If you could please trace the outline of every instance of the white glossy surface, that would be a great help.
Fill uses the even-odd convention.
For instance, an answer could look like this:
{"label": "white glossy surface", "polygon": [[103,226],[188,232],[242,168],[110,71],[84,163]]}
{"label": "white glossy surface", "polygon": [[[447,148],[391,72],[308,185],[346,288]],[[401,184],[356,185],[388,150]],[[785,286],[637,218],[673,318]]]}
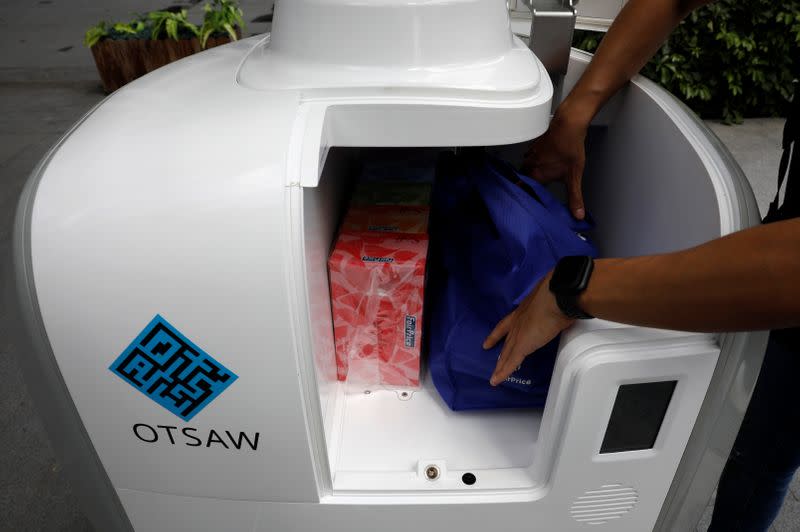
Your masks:
{"label": "white glossy surface", "polygon": [[[447,97],[407,96],[384,97],[364,93],[357,101],[335,98],[301,102],[291,134],[290,162],[298,164],[288,175],[290,184],[298,184],[304,187],[316,187],[319,183],[327,154],[332,147],[391,147],[481,146],[515,143],[535,138],[544,132],[549,122],[549,103],[545,104],[536,96],[518,101],[498,102]],[[546,87],[552,94],[552,87],[548,77]]]}
{"label": "white glossy surface", "polygon": [[[288,307],[292,305],[286,291],[287,268],[281,251],[287,238],[283,215],[287,190],[284,184],[287,132],[295,117],[296,99],[284,93],[265,100],[262,94],[239,89],[234,82],[235,67],[252,44],[246,41],[198,55],[155,72],[113,94],[64,143],[43,175],[34,204],[31,237],[35,280],[44,323],[65,380],[110,479],[117,487],[210,497],[313,502],[318,497],[303,408]],[[114,375],[108,367],[156,314],[161,314],[181,332],[239,376],[239,380],[187,424]],[[152,445],[138,440],[131,429],[135,423],[261,433],[258,452],[231,451],[218,444],[207,447],[172,446],[165,436]]]}
{"label": "white glossy surface", "polygon": [[[348,530],[357,532],[374,530],[377,517],[382,530],[393,531],[453,526],[476,532],[491,524],[513,531],[530,530],[533,522],[545,530],[578,531],[587,525],[575,520],[568,508],[587,491],[615,484],[631,487],[638,494],[633,510],[597,528],[622,532],[640,532],[652,528],[677,464],[712,373],[719,350],[711,337],[601,325],[587,330],[575,329],[564,343],[555,375],[554,403],[546,409],[542,433],[531,471],[545,474],[536,486],[525,485],[526,478],[515,469],[476,471],[478,482],[470,488],[458,483],[462,471],[454,470],[440,456],[424,456],[423,462],[440,464],[445,475],[435,483],[420,479],[418,464],[405,464],[409,481],[427,482],[427,486],[405,493],[379,488],[389,477],[380,466],[359,476],[348,471],[343,481],[348,489],[336,490],[318,504],[277,504],[250,502],[227,529],[232,530],[255,511],[259,514],[256,530]],[[669,379],[679,380],[654,449],[604,455],[597,454],[619,384]],[[197,515],[211,514],[220,501],[203,504],[203,500],[120,490],[120,498],[144,530],[159,530],[170,524],[170,508],[177,506],[192,514],[186,518],[197,523]],[[378,460],[383,450],[362,448],[363,461]],[[453,442],[468,446],[474,443],[454,435]],[[507,488],[502,490],[492,486],[503,480]],[[198,530],[214,530],[213,526],[199,525]],[[357,430],[355,436],[365,436],[365,429]]]}
{"label": "white glossy surface", "polygon": [[[406,473],[415,472],[419,461],[432,457],[442,462],[453,473],[454,481],[449,487],[464,488],[459,479],[464,472],[473,471],[482,481],[482,488],[490,487],[484,476],[485,470],[527,468],[532,462],[542,414],[542,409],[522,409],[498,411],[453,412],[441,400],[428,374],[419,390],[406,391],[407,396],[400,395],[405,391],[371,387],[366,394],[364,389],[347,385],[340,386],[339,411],[334,413],[334,419],[340,419],[332,448],[335,467],[334,490],[364,490],[370,478],[362,473],[383,472],[383,489],[392,485],[397,489],[442,489],[443,482],[433,483],[417,476],[408,477]],[[508,487],[507,481],[496,487]],[[523,478],[524,471],[515,473]]]}
{"label": "white glossy surface", "polygon": [[509,15],[502,0],[427,0],[416,2],[405,0],[381,0],[366,2],[347,0],[290,0],[276,2],[271,42],[264,43],[245,63],[240,79],[245,86],[302,88],[370,86],[377,87],[423,87],[480,90],[517,91],[535,89],[540,82],[540,74],[528,49],[511,34]]}
{"label": "white glossy surface", "polygon": [[[532,53],[517,37],[512,39],[509,25],[509,48],[496,57],[460,63],[446,63],[429,65],[412,63],[391,63],[392,58],[367,65],[329,63],[315,56],[299,59],[276,52],[274,41],[266,40],[248,57],[241,70],[239,80],[243,85],[254,89],[289,88],[309,90],[317,88],[353,88],[362,87],[385,88],[401,87],[405,88],[448,89],[489,92],[495,90],[512,92],[535,91],[542,82],[543,74],[537,66]],[[371,56],[368,52],[351,58],[356,61],[361,55]],[[453,44],[443,43],[448,49]]]}

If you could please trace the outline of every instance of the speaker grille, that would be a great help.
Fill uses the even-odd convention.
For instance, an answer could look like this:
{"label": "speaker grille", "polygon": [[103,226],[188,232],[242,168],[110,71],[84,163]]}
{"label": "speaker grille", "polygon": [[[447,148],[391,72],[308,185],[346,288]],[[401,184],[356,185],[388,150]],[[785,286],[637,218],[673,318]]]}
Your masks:
{"label": "speaker grille", "polygon": [[570,509],[570,513],[576,521],[592,525],[600,525],[612,520],[620,518],[632,510],[638,501],[638,493],[634,488],[617,484],[608,484],[594,490],[587,491],[575,500]]}

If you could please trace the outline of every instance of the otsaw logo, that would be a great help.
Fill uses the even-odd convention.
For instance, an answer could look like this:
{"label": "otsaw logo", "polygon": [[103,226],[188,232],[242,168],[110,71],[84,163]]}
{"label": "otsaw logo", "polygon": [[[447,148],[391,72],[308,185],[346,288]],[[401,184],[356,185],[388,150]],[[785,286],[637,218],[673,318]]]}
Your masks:
{"label": "otsaw logo", "polygon": [[204,430],[187,426],[182,427],[167,425],[151,425],[144,423],[137,423],[133,425],[132,430],[137,439],[145,443],[152,444],[161,442],[175,446],[218,448],[245,451],[249,450],[256,451],[258,447],[260,434],[259,432],[250,433],[238,431],[208,429]]}
{"label": "otsaw logo", "polygon": [[237,376],[183,335],[160,315],[156,315],[134,340],[112,364],[109,369],[137,390],[175,415],[187,422],[207,406],[236,380]]}

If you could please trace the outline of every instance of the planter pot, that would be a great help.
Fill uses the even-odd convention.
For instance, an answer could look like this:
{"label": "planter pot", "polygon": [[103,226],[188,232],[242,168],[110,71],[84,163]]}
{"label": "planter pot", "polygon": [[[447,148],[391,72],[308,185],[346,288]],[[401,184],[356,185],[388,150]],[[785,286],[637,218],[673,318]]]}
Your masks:
{"label": "planter pot", "polygon": [[[196,53],[202,50],[199,38],[177,40],[165,39],[154,40],[150,39],[141,39],[119,40],[105,39],[94,45],[91,49],[104,89],[108,93],[112,92],[129,82],[169,63]],[[206,49],[228,43],[231,39],[227,36],[208,38]]]}

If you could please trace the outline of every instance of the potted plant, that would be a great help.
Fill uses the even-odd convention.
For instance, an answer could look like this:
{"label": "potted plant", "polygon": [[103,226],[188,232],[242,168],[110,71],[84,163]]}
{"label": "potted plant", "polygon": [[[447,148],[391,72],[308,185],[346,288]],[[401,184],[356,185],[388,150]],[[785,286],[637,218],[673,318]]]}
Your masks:
{"label": "potted plant", "polygon": [[149,72],[169,63],[205,49],[221,45],[240,38],[244,27],[243,14],[235,0],[213,0],[204,6],[204,20],[199,27],[189,21],[187,9],[155,11],[136,17],[132,22],[109,25],[102,22],[91,28],[85,34],[84,43],[91,50],[105,90],[110,93],[129,82]]}

